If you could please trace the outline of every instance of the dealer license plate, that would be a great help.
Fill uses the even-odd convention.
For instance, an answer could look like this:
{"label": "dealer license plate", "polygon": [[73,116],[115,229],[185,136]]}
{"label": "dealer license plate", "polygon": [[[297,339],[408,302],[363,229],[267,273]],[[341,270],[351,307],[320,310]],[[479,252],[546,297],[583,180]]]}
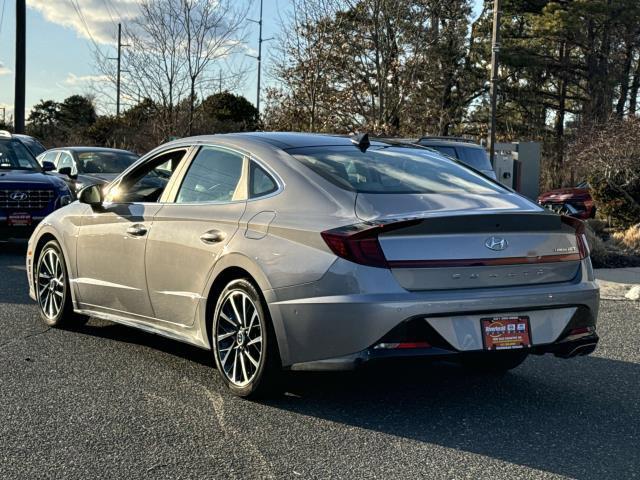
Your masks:
{"label": "dealer license plate", "polygon": [[32,223],[32,218],[30,214],[25,212],[14,212],[9,215],[7,219],[7,224],[10,226],[30,226]]}
{"label": "dealer license plate", "polygon": [[481,328],[485,350],[503,350],[529,348],[532,345],[531,340],[529,316],[496,316],[498,317],[481,318]]}

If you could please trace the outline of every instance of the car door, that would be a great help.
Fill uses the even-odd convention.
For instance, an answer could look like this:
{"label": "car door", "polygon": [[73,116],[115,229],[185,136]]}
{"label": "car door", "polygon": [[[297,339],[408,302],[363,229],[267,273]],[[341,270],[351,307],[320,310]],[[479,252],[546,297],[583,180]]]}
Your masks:
{"label": "car door", "polygon": [[152,305],[158,319],[183,325],[191,325],[194,321],[199,300],[205,295],[204,288],[212,267],[216,260],[238,229],[239,221],[245,209],[247,194],[246,190],[247,162],[243,154],[223,147],[206,145],[200,147],[184,170],[184,177],[176,187],[172,202],[165,203],[153,219],[153,227],[150,232],[146,250],[146,262],[147,282]]}
{"label": "car door", "polygon": [[189,149],[185,147],[160,153],[114,182],[109,188],[102,207],[92,208],[83,219],[77,244],[77,263],[78,273],[77,284],[81,303],[90,308],[99,307],[105,310],[121,312],[147,317],[155,317],[147,291],[144,260],[147,238],[153,227],[153,217],[162,208],[162,203],[172,186],[172,182],[183,160],[187,157]]}

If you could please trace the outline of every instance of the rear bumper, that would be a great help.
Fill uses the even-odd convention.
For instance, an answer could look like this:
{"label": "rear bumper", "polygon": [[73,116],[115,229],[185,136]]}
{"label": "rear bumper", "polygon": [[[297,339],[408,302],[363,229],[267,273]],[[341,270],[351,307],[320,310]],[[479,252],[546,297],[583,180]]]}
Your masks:
{"label": "rear bumper", "polygon": [[[385,350],[372,348],[350,355],[329,359],[292,364],[290,369],[296,371],[340,371],[353,370],[371,361],[406,358],[427,358],[443,360],[456,360],[468,354],[453,350],[436,347],[411,349]],[[552,344],[537,346],[527,350],[529,354],[540,355],[549,353],[564,359],[588,355],[594,352],[600,339],[595,333],[581,339],[569,341],[560,341]]]}
{"label": "rear bumper", "polygon": [[[473,337],[474,333],[465,331],[464,324],[459,330],[453,329],[443,347],[433,347],[424,352],[413,350],[392,353],[372,352],[376,344],[393,329],[404,322],[420,319],[429,320],[433,326],[436,319],[444,318],[463,319],[471,325],[476,317],[506,313],[532,316],[533,344],[532,353],[552,351],[550,346],[559,341],[570,328],[595,327],[599,303],[599,289],[592,276],[588,262],[584,262],[574,282],[520,287],[414,292],[402,290],[388,270],[357,266],[353,275],[349,277],[330,275],[313,284],[268,292],[267,301],[277,331],[283,366],[297,368],[297,364],[320,361],[329,369],[333,368],[330,364],[344,357],[352,357],[358,362],[374,357],[387,356],[455,355],[473,351],[481,344],[481,339]],[[335,290],[359,290],[359,293],[338,294]],[[451,339],[464,334],[472,335],[469,339],[459,338],[457,344]],[[333,274],[341,271],[340,265],[331,269]],[[561,354],[565,347],[556,347]],[[441,337],[445,337],[442,330],[438,329]]]}

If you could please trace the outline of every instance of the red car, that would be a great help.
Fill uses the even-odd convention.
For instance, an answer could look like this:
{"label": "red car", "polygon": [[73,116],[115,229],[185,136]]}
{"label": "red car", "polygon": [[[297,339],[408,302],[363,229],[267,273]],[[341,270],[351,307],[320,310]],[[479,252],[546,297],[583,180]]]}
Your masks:
{"label": "red car", "polygon": [[595,218],[596,208],[593,199],[590,194],[590,185],[586,182],[582,182],[575,187],[571,187],[552,190],[541,194],[538,198],[539,204],[556,212],[582,219]]}

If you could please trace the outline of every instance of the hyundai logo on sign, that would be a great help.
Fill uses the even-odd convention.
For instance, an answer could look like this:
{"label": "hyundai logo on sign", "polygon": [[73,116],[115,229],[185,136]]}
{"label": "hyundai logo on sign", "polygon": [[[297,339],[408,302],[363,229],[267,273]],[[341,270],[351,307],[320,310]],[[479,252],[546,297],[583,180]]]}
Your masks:
{"label": "hyundai logo on sign", "polygon": [[27,199],[28,195],[26,192],[12,192],[9,196],[10,199],[16,201],[22,201]]}
{"label": "hyundai logo on sign", "polygon": [[507,249],[508,243],[506,239],[500,237],[496,237],[492,236],[485,241],[485,246],[489,249],[496,251],[501,251]]}

